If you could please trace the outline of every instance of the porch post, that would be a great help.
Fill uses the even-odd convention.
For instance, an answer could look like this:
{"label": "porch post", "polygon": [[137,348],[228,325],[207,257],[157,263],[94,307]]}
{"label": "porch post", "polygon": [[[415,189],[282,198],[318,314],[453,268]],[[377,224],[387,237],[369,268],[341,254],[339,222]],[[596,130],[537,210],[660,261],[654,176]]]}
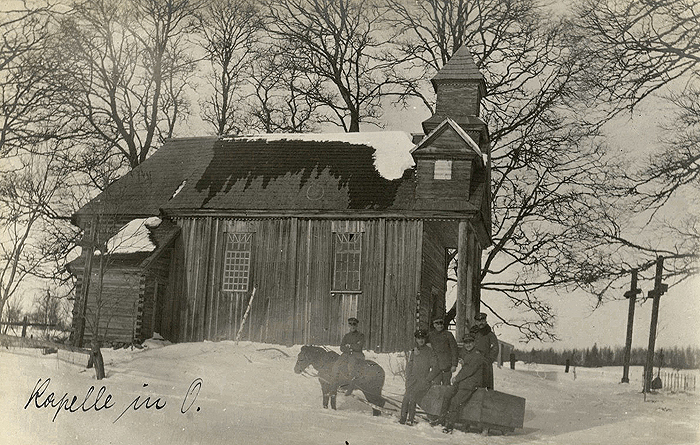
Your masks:
{"label": "porch post", "polygon": [[462,337],[470,325],[467,318],[470,311],[471,302],[469,297],[471,293],[469,274],[469,264],[470,260],[469,247],[469,226],[467,220],[460,220],[458,228],[458,247],[457,280],[456,315],[455,319],[456,329],[455,336],[457,341],[461,341]]}

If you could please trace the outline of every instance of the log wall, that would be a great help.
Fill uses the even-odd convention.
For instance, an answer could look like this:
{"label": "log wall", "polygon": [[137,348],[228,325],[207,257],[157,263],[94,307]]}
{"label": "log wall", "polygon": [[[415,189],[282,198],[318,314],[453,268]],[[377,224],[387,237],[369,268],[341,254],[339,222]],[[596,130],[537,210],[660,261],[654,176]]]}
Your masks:
{"label": "log wall", "polygon": [[[137,315],[142,285],[142,278],[137,270],[108,270],[103,274],[101,292],[98,272],[93,272],[88,296],[86,314],[86,326],[83,341],[83,345],[90,345],[92,338],[97,327],[102,337],[107,333],[109,341],[130,343],[136,338]],[[98,310],[100,315],[99,325],[96,325]]]}

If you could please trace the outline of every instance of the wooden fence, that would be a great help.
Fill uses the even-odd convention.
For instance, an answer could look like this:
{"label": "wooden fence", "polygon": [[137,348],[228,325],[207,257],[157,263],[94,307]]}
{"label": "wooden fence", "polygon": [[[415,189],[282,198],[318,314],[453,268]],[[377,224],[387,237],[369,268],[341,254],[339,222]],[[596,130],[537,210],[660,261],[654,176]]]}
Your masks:
{"label": "wooden fence", "polygon": [[662,389],[671,392],[695,392],[696,388],[696,375],[675,371],[663,371],[659,374],[662,381]]}
{"label": "wooden fence", "polygon": [[36,339],[19,337],[0,334],[0,346],[5,347],[31,348],[50,349],[60,349],[72,352],[76,352],[90,355],[90,350],[69,345],[57,343],[45,340]]}
{"label": "wooden fence", "polygon": [[22,332],[21,337],[24,338],[26,337],[28,327],[51,328],[57,327],[53,324],[35,323],[29,323],[27,317],[25,316],[22,322],[0,322],[0,326],[22,326]]}

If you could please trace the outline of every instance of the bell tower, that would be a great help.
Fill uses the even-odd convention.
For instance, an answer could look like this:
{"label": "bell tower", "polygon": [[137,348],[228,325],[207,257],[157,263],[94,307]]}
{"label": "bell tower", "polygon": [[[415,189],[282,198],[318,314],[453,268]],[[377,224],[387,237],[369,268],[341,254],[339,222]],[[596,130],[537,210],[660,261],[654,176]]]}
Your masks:
{"label": "bell tower", "polygon": [[440,125],[446,118],[450,118],[463,128],[484,153],[488,153],[489,138],[486,124],[479,118],[481,102],[486,93],[486,86],[483,76],[478,69],[467,46],[463,45],[449,60],[431,80],[437,97],[436,102],[435,114],[422,123],[424,132],[427,136]]}
{"label": "bell tower", "polygon": [[492,243],[490,175],[490,141],[487,126],[479,117],[482,100],[486,94],[486,84],[467,47],[463,45],[431,80],[437,96],[435,114],[422,123],[425,135],[411,151],[416,164],[415,206],[417,210],[427,212],[435,222],[427,223],[427,227],[439,227],[443,237],[450,232],[452,237],[443,241],[445,247],[456,247],[459,257],[457,276],[456,312],[454,317],[458,338],[469,329],[475,314],[480,311],[480,288],[481,252]]}
{"label": "bell tower", "polygon": [[437,96],[435,114],[422,123],[425,135],[412,151],[416,166],[416,199],[417,207],[424,210],[448,210],[480,221],[477,226],[482,237],[482,245],[489,245],[491,232],[490,213],[490,144],[487,126],[479,117],[481,101],[486,92],[485,82],[466,46],[462,46],[432,79]]}

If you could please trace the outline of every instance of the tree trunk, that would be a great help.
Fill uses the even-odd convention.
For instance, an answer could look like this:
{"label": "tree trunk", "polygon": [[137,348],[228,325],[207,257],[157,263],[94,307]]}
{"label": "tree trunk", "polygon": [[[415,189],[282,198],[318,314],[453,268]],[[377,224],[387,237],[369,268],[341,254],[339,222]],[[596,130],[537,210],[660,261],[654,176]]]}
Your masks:
{"label": "tree trunk", "polygon": [[101,380],[105,378],[104,361],[101,352],[99,344],[93,343],[91,350],[89,363],[88,364],[88,369],[94,364],[96,375],[96,379]]}

